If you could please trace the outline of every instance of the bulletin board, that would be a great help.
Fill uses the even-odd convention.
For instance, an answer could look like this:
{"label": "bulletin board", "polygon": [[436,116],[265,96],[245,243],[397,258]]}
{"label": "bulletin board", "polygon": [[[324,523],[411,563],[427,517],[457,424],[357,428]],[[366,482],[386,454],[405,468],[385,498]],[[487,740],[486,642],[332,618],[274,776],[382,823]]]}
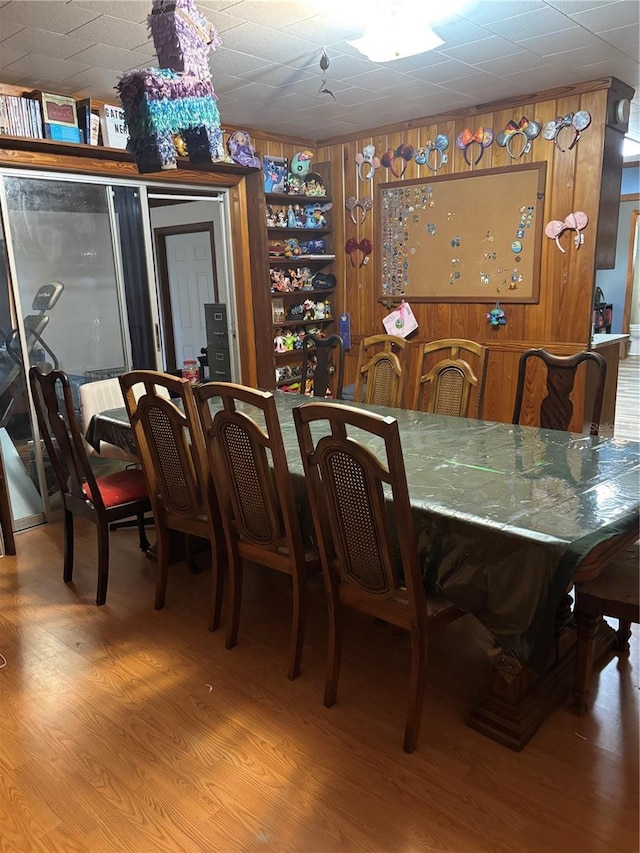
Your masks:
{"label": "bulletin board", "polygon": [[430,177],[378,185],[379,264],[382,281],[381,299],[405,298],[413,302],[469,302],[536,303],[539,296],[546,162]]}

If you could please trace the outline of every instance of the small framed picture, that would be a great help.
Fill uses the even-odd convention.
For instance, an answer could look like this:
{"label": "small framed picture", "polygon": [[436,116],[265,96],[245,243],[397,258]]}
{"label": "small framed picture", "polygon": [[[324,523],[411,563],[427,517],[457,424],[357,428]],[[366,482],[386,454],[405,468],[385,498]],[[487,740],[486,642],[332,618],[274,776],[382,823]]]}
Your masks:
{"label": "small framed picture", "polygon": [[283,299],[277,298],[272,300],[272,320],[273,324],[281,324],[285,322],[285,312]]}
{"label": "small framed picture", "polygon": [[288,158],[264,155],[263,160],[264,186],[265,193],[273,193],[286,194],[287,190],[288,166]]}

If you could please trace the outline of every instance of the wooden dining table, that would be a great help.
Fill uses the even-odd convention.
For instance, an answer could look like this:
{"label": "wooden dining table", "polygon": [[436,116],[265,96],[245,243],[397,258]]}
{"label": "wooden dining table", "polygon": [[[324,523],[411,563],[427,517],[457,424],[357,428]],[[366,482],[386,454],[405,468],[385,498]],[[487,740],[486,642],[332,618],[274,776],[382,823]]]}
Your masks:
{"label": "wooden dining table", "polygon": [[[471,712],[468,724],[512,749],[522,749],[551,709],[571,690],[576,646],[568,593],[573,583],[589,579],[638,536],[640,505],[640,443],[549,430],[360,404],[358,408],[397,418],[426,592],[446,597],[479,619],[494,636],[494,676],[488,696]],[[311,513],[303,511],[306,498],[303,471],[292,414],[293,408],[306,402],[299,395],[275,392],[287,458],[297,492],[302,518],[307,524]],[[101,440],[136,450],[125,408],[99,413],[89,424],[86,440],[95,445]],[[603,622],[598,639],[598,654],[613,644],[613,633]],[[368,442],[366,435],[353,436]]]}

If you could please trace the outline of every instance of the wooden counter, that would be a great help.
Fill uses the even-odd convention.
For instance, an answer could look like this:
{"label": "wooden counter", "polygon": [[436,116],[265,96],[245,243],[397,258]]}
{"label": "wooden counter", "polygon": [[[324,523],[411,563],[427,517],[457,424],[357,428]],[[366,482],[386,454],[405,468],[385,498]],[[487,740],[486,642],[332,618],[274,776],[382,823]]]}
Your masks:
{"label": "wooden counter", "polygon": [[[599,435],[605,437],[613,437],[614,431],[616,400],[619,362],[629,336],[625,334],[596,334],[592,336],[591,349],[596,351],[603,356],[607,364],[607,373],[604,394]],[[585,394],[585,409],[588,409],[590,399],[593,395],[588,379]]]}

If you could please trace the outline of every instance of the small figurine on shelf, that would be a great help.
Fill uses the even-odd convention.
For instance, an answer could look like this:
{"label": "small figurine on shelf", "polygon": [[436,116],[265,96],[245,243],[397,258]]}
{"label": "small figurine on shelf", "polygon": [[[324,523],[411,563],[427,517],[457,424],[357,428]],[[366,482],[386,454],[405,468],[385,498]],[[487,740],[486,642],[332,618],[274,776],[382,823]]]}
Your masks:
{"label": "small figurine on shelf", "polygon": [[303,182],[301,178],[292,174],[289,174],[287,186],[287,193],[291,195],[299,195],[303,194]]}
{"label": "small figurine on shelf", "polygon": [[271,207],[267,205],[266,212],[266,223],[267,227],[276,227],[276,217]]}
{"label": "small figurine on shelf", "polygon": [[332,208],[332,203],[328,203],[323,205],[316,203],[315,204],[306,206],[305,211],[306,220],[305,227],[308,228],[314,229],[326,227],[327,221],[324,213]]}
{"label": "small figurine on shelf", "polygon": [[274,339],[274,345],[276,353],[281,353],[286,352],[286,348],[285,337],[283,334],[278,334]]}
{"label": "small figurine on shelf", "polygon": [[305,332],[304,329],[300,329],[297,334],[296,342],[295,340],[294,345],[294,349],[298,350],[302,349],[303,345],[303,341],[305,336]]}
{"label": "small figurine on shelf", "polygon": [[277,211],[276,218],[276,224],[275,222],[276,227],[287,227],[287,217],[284,210],[282,209]]}
{"label": "small figurine on shelf", "polygon": [[270,269],[271,287],[272,292],[288,292],[292,289],[290,280],[281,269]]}
{"label": "small figurine on shelf", "polygon": [[290,258],[294,257],[300,254],[300,248],[298,240],[295,238],[289,238],[285,240],[285,246],[284,253],[285,257]]}
{"label": "small figurine on shelf", "polygon": [[287,209],[287,227],[292,228],[296,228],[296,219],[294,209],[292,205],[289,205]]}
{"label": "small figurine on shelf", "polygon": [[248,132],[242,130],[238,130],[230,135],[228,142],[228,148],[232,159],[241,165],[260,169],[262,165],[259,157],[257,157]]}
{"label": "small figurine on shelf", "polygon": [[306,299],[303,304],[304,311],[303,320],[312,320],[316,319],[316,306],[314,301],[310,299]]}
{"label": "small figurine on shelf", "polygon": [[315,318],[319,320],[325,320],[325,303],[322,301],[318,301],[315,305]]}
{"label": "small figurine on shelf", "polygon": [[291,329],[287,329],[285,332],[285,339],[284,337],[285,349],[287,351],[291,351],[294,349],[295,343],[297,337]]}

